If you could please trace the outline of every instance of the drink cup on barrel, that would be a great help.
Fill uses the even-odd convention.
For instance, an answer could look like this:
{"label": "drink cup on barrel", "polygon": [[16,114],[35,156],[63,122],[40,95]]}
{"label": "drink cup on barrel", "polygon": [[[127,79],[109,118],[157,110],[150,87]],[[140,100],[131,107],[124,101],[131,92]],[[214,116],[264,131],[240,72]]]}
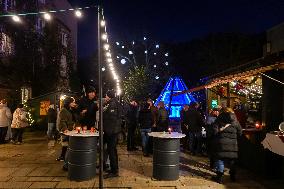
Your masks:
{"label": "drink cup on barrel", "polygon": [[79,134],[80,134],[81,128],[82,127],[77,126],[76,128],[76,132]]}
{"label": "drink cup on barrel", "polygon": [[93,133],[95,132],[94,127],[91,127],[90,132]]}
{"label": "drink cup on barrel", "polygon": [[83,129],[83,133],[86,133],[87,130],[87,126],[84,126]]}

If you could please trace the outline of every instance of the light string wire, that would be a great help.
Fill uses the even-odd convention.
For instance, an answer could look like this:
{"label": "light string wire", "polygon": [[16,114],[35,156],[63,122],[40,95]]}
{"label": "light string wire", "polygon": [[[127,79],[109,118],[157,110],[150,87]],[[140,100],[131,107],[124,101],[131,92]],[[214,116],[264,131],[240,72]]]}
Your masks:
{"label": "light string wire", "polygon": [[105,42],[103,46],[104,46],[105,54],[105,58],[108,65],[108,67],[111,72],[113,77],[116,82],[116,89],[117,95],[120,95],[122,90],[121,90],[119,77],[115,69],[114,62],[112,58],[111,47],[110,49],[109,40],[109,36],[107,32],[104,13],[104,12],[103,8],[101,12],[102,16],[102,20],[104,23],[104,24],[100,26],[103,27],[104,31],[104,32],[101,37],[102,37]]}
{"label": "light string wire", "polygon": [[283,85],[284,85],[284,83],[278,80],[267,75],[263,73],[259,73],[262,75],[266,77],[279,83]]}
{"label": "light string wire", "polygon": [[21,16],[38,15],[42,14],[51,13],[61,13],[71,11],[82,10],[86,9],[97,8],[96,4],[91,6],[81,7],[76,8],[62,9],[54,10],[50,10],[35,12],[19,13],[14,13],[4,14],[0,14],[0,18],[2,17],[6,17]]}

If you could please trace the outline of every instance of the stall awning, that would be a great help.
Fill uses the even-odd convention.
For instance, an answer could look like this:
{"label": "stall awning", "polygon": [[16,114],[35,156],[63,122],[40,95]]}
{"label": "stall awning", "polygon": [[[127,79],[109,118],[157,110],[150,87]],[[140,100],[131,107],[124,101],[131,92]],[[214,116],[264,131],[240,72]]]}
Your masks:
{"label": "stall awning", "polygon": [[232,74],[226,76],[218,77],[213,79],[208,83],[204,85],[200,86],[187,90],[183,91],[179,93],[175,93],[174,95],[178,95],[182,94],[187,93],[198,91],[206,88],[210,88],[233,81],[242,79],[247,77],[252,76],[268,71],[275,69],[284,69],[284,62],[280,62],[282,63],[277,63],[272,65],[260,67],[258,68],[249,70],[244,72]]}

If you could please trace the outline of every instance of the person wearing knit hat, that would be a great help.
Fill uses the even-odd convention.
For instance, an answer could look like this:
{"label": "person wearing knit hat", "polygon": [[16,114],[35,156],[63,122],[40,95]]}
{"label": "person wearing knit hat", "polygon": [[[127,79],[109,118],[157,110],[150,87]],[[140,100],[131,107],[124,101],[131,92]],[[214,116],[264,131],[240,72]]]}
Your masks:
{"label": "person wearing knit hat", "polygon": [[113,90],[111,91],[107,91],[106,95],[106,99],[107,103],[104,107],[103,120],[103,124],[104,140],[107,145],[107,151],[109,155],[110,161],[110,165],[111,169],[109,173],[105,175],[104,174],[104,178],[118,177],[118,162],[117,145],[118,135],[121,131],[122,115],[122,108],[115,95],[114,91]]}
{"label": "person wearing knit hat", "polygon": [[79,109],[81,117],[80,122],[81,125],[86,126],[87,126],[88,130],[92,127],[95,127],[96,125],[96,113],[98,110],[98,106],[96,100],[96,91],[94,87],[92,86],[88,86],[86,89],[86,96],[82,97],[82,98],[79,103]]}

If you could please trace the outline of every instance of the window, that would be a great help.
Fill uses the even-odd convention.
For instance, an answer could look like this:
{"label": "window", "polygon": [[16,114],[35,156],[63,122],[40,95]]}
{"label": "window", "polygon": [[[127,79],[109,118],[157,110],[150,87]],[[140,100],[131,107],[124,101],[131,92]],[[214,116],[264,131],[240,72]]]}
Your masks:
{"label": "window", "polygon": [[64,55],[61,56],[61,60],[60,63],[61,61],[60,68],[60,74],[62,77],[66,77],[67,75],[67,63],[66,56]]}
{"label": "window", "polygon": [[12,42],[10,37],[4,33],[0,33],[0,53],[3,54],[8,55],[12,54]]}
{"label": "window", "polygon": [[62,32],[61,35],[62,45],[65,47],[67,47],[67,37],[68,37],[66,33]]}
{"label": "window", "polygon": [[4,11],[7,11],[15,8],[16,5],[16,1],[14,0],[2,0],[2,2],[1,3],[4,9]]}

